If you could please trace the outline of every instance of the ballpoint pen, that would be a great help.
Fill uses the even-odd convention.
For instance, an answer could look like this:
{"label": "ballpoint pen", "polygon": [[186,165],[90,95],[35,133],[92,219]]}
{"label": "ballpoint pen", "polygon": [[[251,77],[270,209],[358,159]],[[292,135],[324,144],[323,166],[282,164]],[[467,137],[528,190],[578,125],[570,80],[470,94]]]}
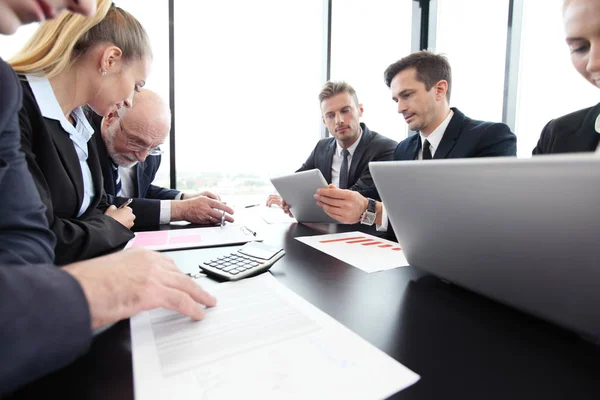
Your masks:
{"label": "ballpoint pen", "polygon": [[261,204],[253,204],[249,205],[246,205],[245,208],[250,208],[259,206]]}
{"label": "ballpoint pen", "polygon": [[220,225],[222,228],[225,224],[225,211],[222,211],[221,223]]}
{"label": "ballpoint pen", "polygon": [[122,209],[128,206],[133,201],[134,200],[130,198],[128,199],[127,199],[124,203],[120,205],[117,209]]}

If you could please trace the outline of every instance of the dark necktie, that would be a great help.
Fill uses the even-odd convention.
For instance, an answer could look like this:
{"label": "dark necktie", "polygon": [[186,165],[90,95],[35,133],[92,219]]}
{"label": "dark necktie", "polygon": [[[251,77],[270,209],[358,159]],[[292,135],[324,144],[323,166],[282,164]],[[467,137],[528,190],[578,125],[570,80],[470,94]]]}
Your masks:
{"label": "dark necktie", "polygon": [[343,149],[342,152],[343,159],[340,171],[339,184],[339,188],[342,189],[347,189],[348,183],[348,157],[350,153],[347,149]]}
{"label": "dark necktie", "polygon": [[431,152],[430,149],[430,142],[429,144],[428,140],[425,140],[423,144],[423,160],[431,160],[432,158]]}
{"label": "dark necktie", "polygon": [[115,183],[115,193],[117,197],[121,197],[122,193],[122,186],[121,179],[119,174],[118,167],[115,163],[112,163],[113,169],[114,169]]}

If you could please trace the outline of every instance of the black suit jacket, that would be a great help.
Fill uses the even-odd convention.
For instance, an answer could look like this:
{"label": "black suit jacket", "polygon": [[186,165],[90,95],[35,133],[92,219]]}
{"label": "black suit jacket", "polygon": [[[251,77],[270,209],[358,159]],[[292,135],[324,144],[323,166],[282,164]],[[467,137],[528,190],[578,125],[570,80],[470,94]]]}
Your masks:
{"label": "black suit jacket", "polygon": [[21,88],[16,75],[8,65],[0,59],[0,294],[0,396],[23,384],[68,364],[88,347],[91,340],[91,322],[86,298],[80,286],[70,275],[52,265],[55,239],[48,227],[45,210],[27,167],[23,153],[19,151],[20,143],[18,113],[21,103]]}
{"label": "black suit jacket", "polygon": [[47,209],[46,214],[51,228],[57,238],[55,250],[55,262],[59,265],[87,259],[113,251],[123,245],[134,236],[132,232],[114,219],[103,214],[108,205],[104,192],[102,174],[94,140],[88,142],[88,162],[94,182],[95,196],[85,213],[77,218],[77,214],[83,201],[83,179],[78,157],[73,143],[58,121],[44,118],[27,81],[23,76],[22,80],[23,94],[23,106],[19,114],[21,130],[21,145],[41,198]]}
{"label": "black suit jacket", "polygon": [[[136,217],[135,222],[135,227],[146,227],[159,225],[160,211],[160,200],[173,200],[179,193],[179,191],[160,187],[152,184],[161,162],[161,156],[148,156],[144,162],[140,162],[135,166],[137,179],[134,183],[136,188],[136,195],[131,204],[132,209]],[[126,201],[126,198],[120,197],[116,197],[116,179],[115,172],[109,155],[104,142],[101,136],[101,129],[102,117],[94,113],[90,119],[95,132],[92,140],[95,141],[101,166],[104,183],[104,189],[108,197],[108,202],[112,204],[119,205]]]}
{"label": "black suit jacket", "polygon": [[[433,157],[435,159],[461,158],[507,156],[516,156],[516,137],[506,124],[481,121],[470,119],[456,108],[452,108],[454,114]],[[416,134],[399,143],[394,153],[394,160],[415,160],[421,147],[420,135]],[[367,193],[368,197],[378,198],[377,190],[373,188],[373,192]]]}
{"label": "black suit jacket", "polygon": [[596,119],[600,114],[600,103],[595,106],[580,110],[550,121],[544,127],[537,145],[533,151],[534,155],[541,154],[583,152],[591,152],[595,151],[600,140],[600,135],[595,129],[595,123]]}
{"label": "black suit jacket", "polygon": [[[433,157],[435,159],[461,158],[507,156],[516,156],[516,137],[506,124],[481,121],[470,119],[456,108],[452,108],[454,114]],[[417,158],[421,145],[420,135],[416,134],[399,143],[394,154],[394,160],[413,160]]]}
{"label": "black suit jacket", "polygon": [[[361,194],[372,191],[374,184],[368,167],[369,161],[382,161],[391,160],[397,144],[397,142],[368,129],[364,123],[360,124],[363,132],[352,158],[348,173],[348,185],[351,190],[357,191]],[[331,167],[336,147],[336,140],[333,136],[319,141],[307,160],[297,172],[315,169],[319,169],[328,183],[332,181]]]}

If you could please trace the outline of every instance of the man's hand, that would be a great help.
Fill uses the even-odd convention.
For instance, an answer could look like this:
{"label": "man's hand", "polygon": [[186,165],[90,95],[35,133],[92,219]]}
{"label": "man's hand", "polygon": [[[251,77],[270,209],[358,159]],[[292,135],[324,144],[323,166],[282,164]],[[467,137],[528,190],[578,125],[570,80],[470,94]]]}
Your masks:
{"label": "man's hand", "polygon": [[131,229],[134,224],[134,221],[136,217],[133,213],[131,208],[128,206],[122,208],[118,208],[112,205],[106,209],[105,214],[106,215],[111,217],[120,223],[127,228]]}
{"label": "man's hand", "polygon": [[268,197],[266,204],[267,207],[271,207],[273,205],[278,205],[284,212],[285,213],[291,217],[293,217],[293,215],[290,210],[291,206],[286,203],[280,196],[276,194],[273,194]]}
{"label": "man's hand", "polygon": [[323,209],[329,216],[343,223],[352,224],[359,222],[362,214],[367,208],[369,200],[357,192],[345,189],[339,189],[332,185],[327,188],[320,188],[314,196],[317,201],[317,205]]}
{"label": "man's hand", "polygon": [[266,205],[267,207],[271,207],[273,205],[281,206],[282,204],[282,198],[277,194],[272,194],[267,197]]}
{"label": "man's hand", "polygon": [[171,221],[183,220],[194,223],[201,224],[220,224],[222,215],[222,211],[225,211],[225,220],[232,223],[234,220],[231,216],[234,212],[234,210],[221,202],[204,196],[200,196],[191,199],[171,202]]}
{"label": "man's hand", "polygon": [[182,200],[186,200],[198,197],[203,196],[220,201],[222,201],[221,200],[220,196],[209,191],[202,191],[204,192],[194,193],[183,193],[181,197]]}
{"label": "man's hand", "polygon": [[62,268],[71,274],[81,285],[89,305],[93,329],[134,315],[141,311],[162,307],[181,313],[195,320],[201,320],[205,317],[204,306],[216,306],[216,299],[205,291],[190,278],[178,270],[172,259],[160,253],[138,248],[68,265]]}

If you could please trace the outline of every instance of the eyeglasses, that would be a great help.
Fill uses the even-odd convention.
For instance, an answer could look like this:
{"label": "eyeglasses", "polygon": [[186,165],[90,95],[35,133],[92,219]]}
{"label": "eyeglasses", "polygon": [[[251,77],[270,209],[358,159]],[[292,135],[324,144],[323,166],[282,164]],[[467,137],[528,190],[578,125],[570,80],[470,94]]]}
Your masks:
{"label": "eyeglasses", "polygon": [[123,138],[125,142],[125,146],[130,150],[135,153],[141,153],[146,152],[150,156],[157,156],[162,154],[163,150],[158,146],[150,148],[141,146],[133,143],[132,144],[129,137],[126,133],[123,127],[121,119],[119,117],[119,127]]}

